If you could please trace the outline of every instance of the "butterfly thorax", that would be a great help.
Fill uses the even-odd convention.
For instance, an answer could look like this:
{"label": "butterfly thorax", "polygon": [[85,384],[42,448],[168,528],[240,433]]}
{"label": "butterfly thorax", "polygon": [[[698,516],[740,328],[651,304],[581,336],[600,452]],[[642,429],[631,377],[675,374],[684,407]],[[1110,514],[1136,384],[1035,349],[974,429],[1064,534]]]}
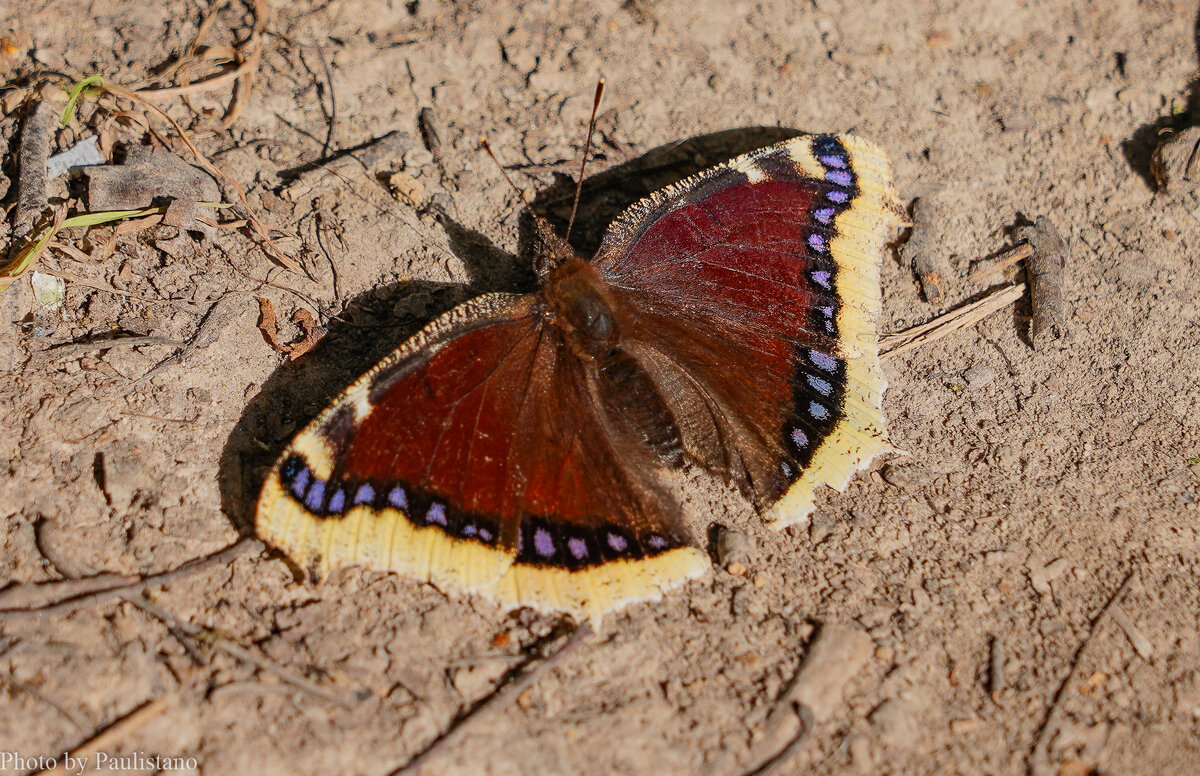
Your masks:
{"label": "butterfly thorax", "polygon": [[575,255],[555,267],[547,278],[542,291],[553,321],[560,330],[569,346],[578,357],[589,360],[602,359],[612,353],[618,345],[619,333],[612,309],[612,303],[605,282],[591,265]]}

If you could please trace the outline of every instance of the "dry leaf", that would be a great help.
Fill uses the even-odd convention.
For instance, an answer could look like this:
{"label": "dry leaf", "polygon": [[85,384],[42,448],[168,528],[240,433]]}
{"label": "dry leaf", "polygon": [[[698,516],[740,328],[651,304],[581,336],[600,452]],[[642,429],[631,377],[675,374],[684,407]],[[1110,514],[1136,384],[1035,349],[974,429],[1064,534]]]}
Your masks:
{"label": "dry leaf", "polygon": [[297,310],[290,319],[302,330],[302,336],[293,342],[284,344],[279,343],[275,312],[273,305],[267,298],[255,297],[260,307],[258,326],[268,344],[277,351],[287,353],[290,360],[294,360],[313,349],[323,333],[322,329],[317,325],[311,313],[303,308]]}

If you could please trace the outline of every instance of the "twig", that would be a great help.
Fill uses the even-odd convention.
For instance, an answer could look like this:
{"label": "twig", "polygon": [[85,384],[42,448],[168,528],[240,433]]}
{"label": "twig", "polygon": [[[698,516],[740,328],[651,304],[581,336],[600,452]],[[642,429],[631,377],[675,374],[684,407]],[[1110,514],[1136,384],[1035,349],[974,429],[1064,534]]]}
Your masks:
{"label": "twig", "polygon": [[922,197],[914,201],[911,212],[912,232],[908,240],[901,249],[902,259],[909,263],[920,285],[926,301],[932,304],[943,302],[946,297],[953,296],[957,285],[954,271],[950,265],[943,246],[930,229],[930,225],[943,216],[946,205],[941,197]]}
{"label": "twig", "polygon": [[521,666],[511,671],[494,691],[458,715],[443,732],[420,752],[405,763],[389,772],[387,776],[396,776],[415,772],[434,755],[461,737],[467,722],[492,710],[502,708],[515,699],[540,676],[548,672],[561,663],[564,658],[582,643],[593,632],[589,625],[584,624],[577,627],[556,652],[542,659],[532,658]]}
{"label": "twig", "polygon": [[115,84],[105,83],[104,88],[116,96],[122,97],[151,110],[169,123],[174,128],[180,139],[201,165],[214,176],[228,183],[234,190],[241,204],[244,213],[252,228],[258,235],[269,253],[278,263],[299,274],[306,274],[301,266],[294,260],[284,254],[274,243],[265,224],[249,204],[244,188],[212,163],[209,159],[200,152],[181,125],[164,110],[137,92]]}
{"label": "twig", "polygon": [[13,584],[0,591],[0,620],[3,612],[41,609],[57,600],[67,600],[117,589],[140,581],[140,577],[105,573],[79,578],[74,578],[38,583]]}
{"label": "twig", "polygon": [[332,77],[323,45],[311,45],[316,51],[320,60],[328,89],[329,95],[329,110],[326,136],[321,151],[322,156],[327,155],[332,144],[337,120],[337,114],[336,101]]}
{"label": "twig", "polygon": [[1002,636],[992,635],[989,646],[988,683],[988,689],[992,699],[998,701],[1007,687],[1006,664],[1006,650]]}
{"label": "twig", "polygon": [[1137,654],[1144,660],[1149,661],[1153,658],[1154,651],[1153,645],[1132,619],[1119,604],[1114,604],[1111,609],[1110,614],[1112,618],[1124,632]]}
{"label": "twig", "polygon": [[[41,601],[24,607],[0,609],[0,622],[36,618],[65,611],[71,611],[87,605],[109,600],[128,594],[139,593],[149,588],[171,583],[216,567],[225,565],[244,555],[264,551],[264,545],[256,538],[243,538],[226,548],[211,555],[189,561],[173,570],[148,576],[93,592],[78,593],[78,580],[36,585],[40,592],[45,591]],[[63,590],[68,591],[63,598]]]}
{"label": "twig", "polygon": [[1131,569],[1116,590],[1108,599],[1102,608],[1090,621],[1087,633],[1075,651],[1069,663],[1069,668],[1056,691],[1044,718],[1039,727],[1026,763],[1026,769],[1029,774],[1034,774],[1037,764],[1044,761],[1052,737],[1051,732],[1057,728],[1057,719],[1061,711],[1061,703],[1068,687],[1079,665],[1092,643],[1099,625],[1117,604],[1129,587],[1137,569]]}
{"label": "twig", "polygon": [[109,349],[117,347],[138,347],[156,345],[162,345],[181,346],[185,343],[170,338],[158,336],[128,336],[122,337],[65,343],[47,348],[46,352],[56,356],[73,355],[82,352],[89,352]]}
{"label": "twig", "polygon": [[146,88],[138,89],[137,93],[146,97],[155,99],[179,96],[193,92],[211,89],[230,83],[254,73],[258,66],[258,62],[247,59],[236,67],[202,80],[179,86],[155,88]]}
{"label": "twig", "polygon": [[122,593],[120,597],[158,619],[173,632],[209,645],[242,662],[246,663],[271,674],[293,687],[334,704],[344,709],[352,709],[355,704],[338,693],[334,692],[288,670],[276,663],[233,642],[228,638],[211,629],[185,622],[155,604],[141,595]]}
{"label": "twig", "polygon": [[440,162],[441,143],[440,134],[437,127],[438,123],[436,116],[432,108],[425,106],[419,111],[417,120],[419,132],[424,146],[433,156],[435,162]]}
{"label": "twig", "polygon": [[50,153],[52,138],[52,127],[55,112],[48,102],[40,101],[22,123],[20,140],[17,184],[18,198],[15,210],[13,231],[8,253],[10,258],[15,257],[24,242],[24,238],[33,228],[35,223],[47,207],[47,184],[46,161]]}
{"label": "twig", "polygon": [[940,339],[958,330],[972,325],[994,313],[1010,305],[1023,296],[1026,290],[1026,285],[1022,283],[1003,288],[983,298],[953,310],[926,323],[911,328],[899,333],[882,335],[879,339],[881,355],[895,356],[920,346]]}
{"label": "twig", "polygon": [[1069,258],[1069,250],[1051,221],[1043,216],[1038,218],[1034,227],[1028,231],[1028,238],[1034,251],[1027,264],[1031,295],[1032,317],[1030,329],[1030,339],[1037,348],[1050,341],[1062,338],[1066,333],[1066,304],[1064,298],[1065,269]]}
{"label": "twig", "polygon": [[[133,711],[118,719],[84,742],[72,749],[69,754],[73,760],[88,759],[97,752],[115,747],[124,737],[142,727],[160,714],[166,707],[168,698],[160,698],[145,703]],[[67,758],[57,758],[57,764],[51,768],[38,771],[30,776],[55,776],[68,773],[65,762]]]}
{"label": "twig", "polygon": [[1033,255],[1034,249],[1029,243],[1022,243],[1004,251],[995,257],[974,262],[968,274],[968,278],[972,283],[986,282],[1000,275],[1003,270]]}
{"label": "twig", "polygon": [[179,350],[156,364],[139,377],[126,384],[124,389],[127,393],[137,386],[153,378],[167,367],[182,360],[198,349],[209,345],[215,340],[218,332],[229,320],[231,315],[222,308],[225,301],[236,297],[245,296],[245,292],[230,292],[214,303],[204,315],[196,331]]}
{"label": "twig", "polygon": [[193,92],[210,89],[229,83],[234,83],[233,97],[218,125],[221,130],[228,129],[247,103],[250,90],[260,64],[270,7],[266,0],[252,0],[254,24],[246,41],[236,47],[211,47],[202,55],[198,55],[199,43],[215,19],[215,6],[209,9],[199,26],[195,35],[180,57],[154,80],[158,81],[177,77],[184,69],[195,65],[201,60],[221,56],[228,61],[239,61],[234,67],[200,81],[165,87],[141,86],[133,90],[151,99],[181,96],[187,103],[187,96]]}
{"label": "twig", "polygon": [[0,684],[6,684],[13,688],[22,692],[52,708],[61,716],[77,728],[81,730],[86,729],[86,725],[69,710],[36,689],[18,680],[10,674],[9,676],[0,676]]}
{"label": "twig", "polygon": [[[98,291],[109,293],[148,304],[181,305],[193,306],[192,302],[180,299],[153,299],[128,292],[91,280],[67,273],[56,267],[48,271],[66,281]],[[48,247],[60,250],[70,247],[59,243],[51,242]]]}
{"label": "twig", "polygon": [[[336,300],[341,298],[339,290],[339,277],[337,265],[331,252],[325,243],[324,234],[324,220],[321,207],[313,210],[315,219],[314,230],[314,235],[319,246],[328,263],[331,272],[332,298]],[[344,251],[345,245],[338,234],[339,243]]]}
{"label": "twig", "polygon": [[357,166],[370,175],[377,173],[383,166],[392,162],[414,146],[416,141],[412,135],[399,131],[392,131],[354,147],[337,152],[329,157],[306,164],[298,168],[283,171],[279,174],[288,181],[277,193],[292,201],[311,192],[328,176],[335,176],[346,182],[350,180],[339,174]]}

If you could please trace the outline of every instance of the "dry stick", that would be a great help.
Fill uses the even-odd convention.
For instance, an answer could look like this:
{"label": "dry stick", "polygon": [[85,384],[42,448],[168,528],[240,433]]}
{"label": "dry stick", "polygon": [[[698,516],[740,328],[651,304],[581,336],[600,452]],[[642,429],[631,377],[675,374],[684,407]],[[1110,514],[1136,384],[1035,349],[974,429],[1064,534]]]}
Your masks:
{"label": "dry stick", "polygon": [[[256,538],[243,538],[228,547],[216,553],[189,561],[173,570],[120,583],[98,591],[78,593],[78,580],[69,580],[64,582],[37,585],[39,592],[45,591],[41,601],[25,607],[0,609],[0,623],[17,620],[35,619],[47,615],[74,610],[83,606],[120,597],[125,594],[139,593],[149,588],[171,583],[219,566],[223,566],[244,555],[263,552],[266,547]],[[70,591],[63,597],[63,590]]]}
{"label": "dry stick", "polygon": [[263,241],[263,245],[269,248],[268,253],[280,264],[296,273],[307,275],[299,264],[284,254],[274,243],[265,224],[250,206],[244,188],[218,168],[199,151],[181,125],[163,109],[135,91],[113,84],[105,83],[104,88],[112,93],[150,109],[171,124],[184,144],[205,169],[213,175],[229,184],[235,191],[251,227]]}
{"label": "dry stick", "polygon": [[155,377],[168,367],[185,359],[198,349],[206,347],[212,343],[223,326],[228,323],[232,314],[223,303],[229,300],[249,295],[245,292],[229,292],[210,306],[203,316],[197,330],[178,351],[157,363],[139,377],[126,383],[124,390],[127,394],[139,385]]}
{"label": "dry stick", "polygon": [[219,7],[218,3],[213,3],[206,11],[192,39],[184,50],[184,55],[180,61],[194,56],[199,48],[200,42],[212,26],[215,21]]}
{"label": "dry stick", "polygon": [[352,185],[353,181],[341,172],[353,167],[360,168],[369,175],[377,173],[382,167],[411,148],[415,142],[411,135],[400,131],[393,131],[354,147],[340,151],[326,159],[313,162],[301,172],[294,174],[280,190],[281,196],[294,200],[311,192],[329,176],[337,177],[343,184]]}
{"label": "dry stick", "polygon": [[[100,751],[113,748],[127,735],[144,726],[165,709],[169,698],[161,698],[147,702],[133,711],[120,718],[69,752],[72,758],[87,758]],[[30,776],[55,776],[68,773],[64,758],[59,759],[54,767],[36,772]]]}
{"label": "dry stick", "polygon": [[[177,625],[177,619],[157,607],[144,595],[123,594],[121,598],[134,606],[143,610],[159,619],[167,629],[170,634],[183,648],[195,666],[201,667],[208,664],[197,648],[192,637]],[[165,616],[159,616],[158,612]]]}
{"label": "dry stick", "polygon": [[938,304],[957,290],[956,276],[949,264],[948,258],[929,226],[933,222],[940,221],[946,204],[941,196],[916,198],[911,207],[912,233],[900,250],[902,261],[909,264],[919,283],[925,300],[930,303]]}
{"label": "dry stick", "polygon": [[[219,8],[218,3],[212,3],[206,11],[191,40],[184,48],[180,56],[153,79],[143,79],[143,82],[151,82],[158,83],[175,77],[181,69],[194,60],[201,41],[216,20],[216,15]],[[150,87],[139,87],[139,90],[150,90]]]}
{"label": "dry stick", "polygon": [[1007,687],[1007,678],[1005,669],[1006,661],[1006,651],[1003,636],[993,635],[990,640],[989,649],[988,678],[988,692],[994,700],[998,700]]}
{"label": "dry stick", "polygon": [[257,68],[258,62],[250,59],[246,59],[236,67],[206,79],[179,86],[156,88],[147,88],[136,90],[136,93],[150,99],[155,99],[179,96],[193,92],[206,90],[215,88],[237,80],[253,73]]}
{"label": "dry stick", "polygon": [[0,686],[6,685],[14,689],[24,693],[54,710],[63,718],[75,727],[81,730],[87,729],[88,725],[83,721],[79,719],[69,710],[54,700],[48,697],[35,688],[20,681],[11,674],[7,676],[0,676]]}
{"label": "dry stick", "polygon": [[[152,299],[121,290],[101,283],[67,273],[57,268],[46,270],[50,274],[56,275],[66,281],[99,291],[121,296],[148,304],[176,305],[182,302],[190,306],[194,303],[179,299]],[[47,246],[51,248],[60,249],[66,246],[53,242]]]}
{"label": "dry stick", "polygon": [[47,208],[47,184],[46,161],[50,153],[55,110],[44,100],[37,103],[22,123],[18,156],[17,197],[10,247],[7,252],[10,258],[15,258],[25,243],[24,237],[32,231],[35,224]]}
{"label": "dry stick", "polygon": [[43,351],[55,356],[73,355],[82,352],[89,352],[120,347],[139,347],[157,345],[184,346],[184,342],[166,337],[152,336],[132,336],[66,343],[48,348]]}
{"label": "dry stick", "polygon": [[103,573],[85,577],[51,581],[53,582],[14,584],[0,590],[0,620],[3,612],[41,609],[57,600],[73,599],[97,592],[104,592],[139,582],[140,577],[108,573]]}
{"label": "dry stick", "polygon": [[229,129],[248,103],[251,89],[260,63],[268,21],[271,11],[268,0],[253,0],[254,13],[255,19],[252,34],[252,49],[245,61],[252,66],[247,76],[235,83],[233,100],[218,126],[222,129]]}
{"label": "dry stick", "polygon": [[1039,216],[1035,226],[1027,232],[1033,252],[1027,264],[1031,295],[1032,316],[1030,330],[1030,339],[1035,347],[1044,346],[1047,342],[1066,336],[1066,313],[1063,293],[1066,267],[1069,256],[1069,250],[1051,221],[1043,216]]}
{"label": "dry stick", "polygon": [[540,660],[533,658],[511,674],[492,692],[455,718],[446,729],[425,748],[403,765],[389,771],[388,776],[395,776],[415,772],[435,754],[460,738],[466,723],[494,709],[502,708],[515,699],[540,676],[553,669],[593,631],[589,625],[584,624],[577,627],[556,652]]}
{"label": "dry stick", "polygon": [[271,674],[293,687],[334,704],[344,709],[354,708],[354,703],[340,695],[286,669],[280,665],[235,643],[213,630],[183,621],[139,594],[121,592],[120,597],[133,605],[158,619],[171,630],[196,641],[208,644],[234,658]]}
{"label": "dry stick", "polygon": [[1031,774],[1035,773],[1036,765],[1045,760],[1047,752],[1061,709],[1061,704],[1077,668],[1088,651],[1099,625],[1118,603],[1128,589],[1136,573],[1136,569],[1131,569],[1116,590],[1108,599],[1097,615],[1091,619],[1087,633],[1075,651],[1070,661],[1069,668],[1054,695],[1035,737],[1033,746],[1026,762],[1026,771]]}
{"label": "dry stick", "polygon": [[333,80],[327,59],[323,47],[319,45],[314,45],[321,63],[329,93],[329,113],[326,137],[321,150],[322,157],[327,154],[332,143],[337,120],[337,108]]}
{"label": "dry stick", "polygon": [[441,141],[437,127],[438,123],[433,109],[427,106],[422,108],[418,114],[418,129],[424,146],[434,158],[435,163],[440,163]]}
{"label": "dry stick", "polygon": [[1028,243],[1022,243],[1003,252],[999,255],[991,259],[987,259],[974,262],[968,274],[968,279],[974,282],[983,281],[999,275],[1003,270],[1033,255],[1035,249]]}
{"label": "dry stick", "polygon": [[976,301],[958,308],[928,322],[895,334],[886,334],[879,337],[880,355],[895,356],[922,345],[942,338],[958,330],[969,326],[1010,305],[1023,296],[1026,290],[1026,285],[1022,283],[1004,288]]}
{"label": "dry stick", "polygon": [[[253,0],[255,22],[248,40],[243,45],[231,49],[233,58],[242,60],[237,66],[230,70],[200,81],[172,87],[143,87],[135,91],[150,98],[184,96],[193,91],[210,89],[230,82],[234,83],[233,99],[219,125],[220,129],[228,129],[244,107],[248,97],[249,90],[260,64],[269,7],[265,0]],[[184,68],[197,60],[196,53],[199,43],[215,19],[214,9],[210,9],[191,41],[180,58],[159,76],[159,80],[174,77]]]}

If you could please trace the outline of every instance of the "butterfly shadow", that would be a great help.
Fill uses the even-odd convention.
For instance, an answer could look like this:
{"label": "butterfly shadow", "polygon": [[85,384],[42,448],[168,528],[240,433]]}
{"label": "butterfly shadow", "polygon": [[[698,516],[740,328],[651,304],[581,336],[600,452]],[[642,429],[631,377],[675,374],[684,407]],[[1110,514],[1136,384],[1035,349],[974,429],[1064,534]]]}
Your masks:
{"label": "butterfly shadow", "polygon": [[[294,435],[353,381],[433,319],[466,300],[487,292],[528,292],[537,288],[530,257],[532,218],[528,209],[520,214],[518,252],[515,256],[495,246],[486,236],[462,224],[441,209],[430,211],[447,235],[449,247],[466,269],[467,283],[457,284],[419,280],[380,286],[349,301],[341,314],[328,321],[326,334],[312,351],[294,361],[284,361],[249,402],[224,447],[218,467],[222,509],[242,534],[253,534],[253,508],[264,476]],[[703,135],[659,147],[586,179],[582,188],[571,243],[584,257],[594,254],[609,223],[626,208],[652,192],[738,155],[800,135],[803,131],[769,127],[751,127]],[[559,173],[553,182],[536,195],[531,210],[545,217],[565,235],[575,193],[575,181]],[[600,148],[595,157],[603,162],[609,149]]]}
{"label": "butterfly shadow", "polygon": [[[1128,165],[1155,191],[1161,186],[1152,169],[1152,161],[1156,149],[1165,138],[1200,123],[1200,81],[1193,80],[1188,84],[1185,104],[1181,110],[1171,112],[1141,126],[1128,138],[1120,144]],[[1198,55],[1200,55],[1200,10],[1193,24],[1193,39]],[[1125,52],[1119,52],[1116,66],[1118,70],[1124,76],[1126,64]]]}

